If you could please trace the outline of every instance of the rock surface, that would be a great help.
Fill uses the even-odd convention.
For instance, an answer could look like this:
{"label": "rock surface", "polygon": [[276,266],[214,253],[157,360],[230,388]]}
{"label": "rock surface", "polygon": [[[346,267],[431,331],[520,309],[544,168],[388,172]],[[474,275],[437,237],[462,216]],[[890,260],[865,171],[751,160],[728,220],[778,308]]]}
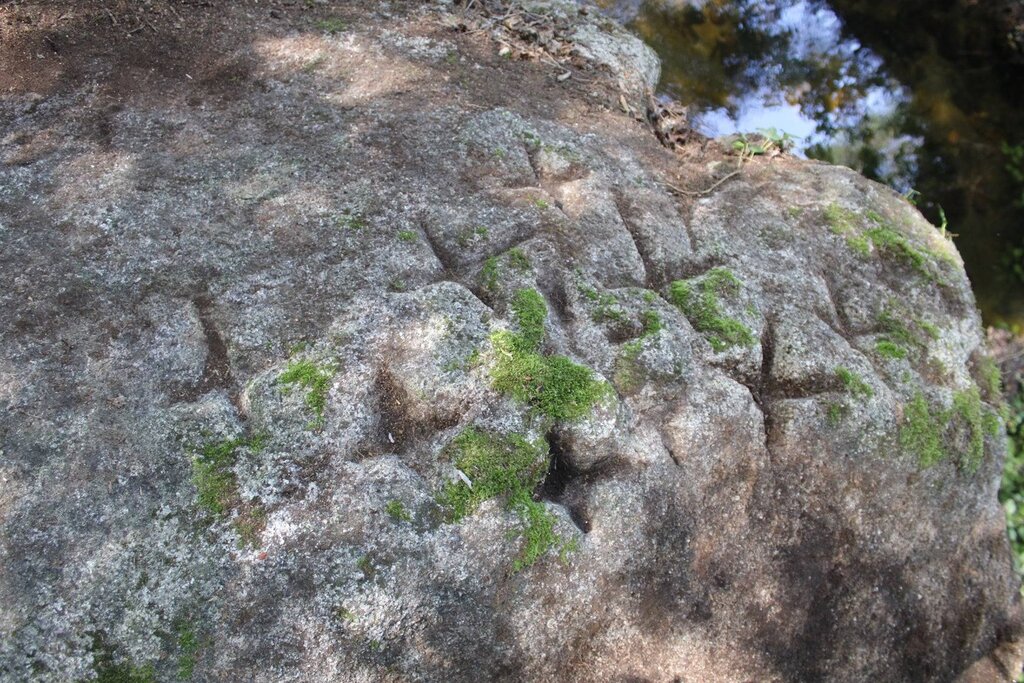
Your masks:
{"label": "rock surface", "polygon": [[628,681],[993,680],[1019,664],[1018,589],[996,493],[1003,453],[988,354],[971,292],[955,248],[898,195],[845,169],[780,157],[742,162],[706,140],[673,154],[642,124],[621,113],[652,80],[650,51],[594,14],[569,16],[591,62],[555,68],[544,60],[508,62],[477,18],[444,5],[350,3],[278,9],[242,2],[202,11],[176,27],[173,11],[148,16],[106,15],[97,5],[26,4],[5,11],[0,107],[0,334],[0,678],[64,682],[120,674],[131,680],[278,681]]}

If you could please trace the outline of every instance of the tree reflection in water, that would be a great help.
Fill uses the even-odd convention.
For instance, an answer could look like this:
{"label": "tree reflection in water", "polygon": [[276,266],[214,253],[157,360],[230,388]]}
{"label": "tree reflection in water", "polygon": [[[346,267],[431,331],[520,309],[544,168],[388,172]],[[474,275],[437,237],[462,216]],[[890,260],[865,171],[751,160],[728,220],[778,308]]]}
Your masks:
{"label": "tree reflection in water", "polygon": [[985,8],[952,1],[868,2],[861,0],[774,0],[768,3],[751,0],[648,0],[603,0],[604,9],[624,20],[658,52],[663,61],[662,91],[690,106],[694,125],[710,136],[773,127],[802,137],[800,149],[807,156],[847,165],[902,192],[917,190],[923,212],[938,225],[941,205],[963,256],[986,322],[1024,325],[1024,66],[1024,57],[1009,44],[1004,26]]}

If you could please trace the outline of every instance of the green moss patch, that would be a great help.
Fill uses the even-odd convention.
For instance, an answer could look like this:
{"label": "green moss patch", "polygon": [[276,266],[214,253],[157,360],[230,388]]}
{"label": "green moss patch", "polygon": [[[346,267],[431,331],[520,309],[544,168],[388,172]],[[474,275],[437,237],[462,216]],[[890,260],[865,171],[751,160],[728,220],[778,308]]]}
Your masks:
{"label": "green moss patch", "polygon": [[952,460],[962,469],[972,472],[976,471],[983,459],[985,434],[996,435],[999,430],[998,417],[981,402],[980,393],[977,386],[954,394],[952,407],[948,409],[932,406],[919,391],[906,406],[899,436],[901,448],[916,456],[921,467],[927,468],[947,460]]}
{"label": "green moss patch", "polygon": [[385,512],[394,520],[399,522],[403,521],[408,522],[412,522],[413,518],[400,500],[392,499],[387,502],[385,506]]}
{"label": "green moss patch", "polygon": [[873,389],[858,375],[847,368],[841,366],[836,368],[835,372],[837,377],[843,385],[846,390],[853,396],[859,398],[871,398],[874,394]]}
{"label": "green moss patch", "polygon": [[92,680],[102,683],[156,683],[157,680],[153,664],[138,665],[130,661],[115,662],[114,650],[106,643],[101,635],[93,635],[93,670],[96,676]]}
{"label": "green moss patch", "polygon": [[523,523],[522,535],[523,546],[513,568],[517,572],[533,564],[556,546],[566,549],[571,547],[571,542],[561,539],[554,530],[555,518],[542,503],[533,500],[532,494],[543,478],[546,470],[547,443],[541,441],[533,444],[517,434],[502,438],[470,427],[458,435],[450,445],[455,465],[470,481],[472,486],[461,480],[451,482],[443,488],[438,498],[450,521],[456,522],[471,514],[486,500],[501,499],[506,508],[516,513]]}
{"label": "green moss patch", "polygon": [[544,356],[538,351],[543,338],[546,307],[540,294],[529,288],[516,293],[511,308],[519,329],[518,333],[499,331],[490,336],[495,355],[495,363],[491,372],[492,384],[497,390],[532,406],[543,414],[556,419],[573,419],[585,415],[608,391],[607,385],[595,379],[591,370],[563,356]]}
{"label": "green moss patch", "polygon": [[878,315],[877,322],[881,334],[875,345],[876,352],[884,358],[895,359],[902,359],[912,355],[916,356],[928,348],[928,340],[938,339],[938,330],[935,325],[925,320],[913,317],[895,307],[889,306]]}
{"label": "green moss patch", "polygon": [[305,404],[315,416],[308,426],[312,429],[318,429],[323,426],[327,395],[334,372],[333,368],[325,365],[319,365],[309,359],[291,360],[286,368],[277,379],[277,383],[282,385],[285,392],[290,391],[294,385],[306,390]]}
{"label": "green moss patch", "polygon": [[728,269],[720,267],[711,270],[700,279],[673,281],[670,286],[669,298],[687,317],[695,329],[705,334],[713,349],[720,352],[732,346],[753,346],[756,340],[750,329],[739,321],[724,314],[720,301],[722,297],[735,298],[741,289],[741,283]]}
{"label": "green moss patch", "polygon": [[[945,256],[914,244],[902,233],[897,230],[876,211],[870,210],[861,215],[831,203],[825,210],[824,215],[831,232],[844,237],[848,247],[862,257],[869,257],[873,250],[883,256],[906,265],[927,279],[942,283],[942,279],[936,262],[940,260],[948,260]],[[863,217],[867,219],[868,226],[864,227]]]}
{"label": "green moss patch", "polygon": [[233,523],[239,538],[239,546],[255,546],[260,532],[265,527],[266,512],[261,505],[246,503],[240,500],[234,468],[239,450],[244,448],[256,454],[263,449],[265,438],[262,434],[249,438],[235,438],[207,444],[199,452],[191,455],[192,481],[196,488],[198,506],[214,517],[226,518],[232,510],[238,511]]}
{"label": "green moss patch", "polygon": [[237,501],[237,481],[233,471],[238,449],[245,447],[257,453],[263,447],[263,437],[254,437],[250,439],[242,438],[230,439],[215,443],[206,444],[199,453],[192,456],[193,481],[198,493],[198,504],[212,515],[223,516]]}

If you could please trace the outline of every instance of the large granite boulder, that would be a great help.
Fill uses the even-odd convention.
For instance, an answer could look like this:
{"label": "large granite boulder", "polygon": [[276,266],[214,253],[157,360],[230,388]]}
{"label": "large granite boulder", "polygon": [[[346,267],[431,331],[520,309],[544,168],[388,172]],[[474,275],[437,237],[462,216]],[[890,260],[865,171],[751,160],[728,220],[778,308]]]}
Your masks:
{"label": "large granite boulder", "polygon": [[995,681],[1019,663],[1018,589],[996,493],[1004,451],[993,368],[956,247],[897,194],[846,169],[781,157],[743,162],[709,142],[673,153],[623,111],[652,80],[649,50],[593,13],[560,15],[586,43],[571,67],[502,58],[487,18],[444,5],[353,3],[267,7],[256,2],[160,13],[108,15],[99,7],[27,2],[8,10],[0,94],[0,478],[0,675],[4,680],[391,681]]}

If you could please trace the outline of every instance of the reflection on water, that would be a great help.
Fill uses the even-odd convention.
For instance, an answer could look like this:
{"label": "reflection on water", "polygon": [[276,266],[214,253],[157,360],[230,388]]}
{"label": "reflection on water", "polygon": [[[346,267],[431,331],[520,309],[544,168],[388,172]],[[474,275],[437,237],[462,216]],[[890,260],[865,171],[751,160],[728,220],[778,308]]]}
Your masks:
{"label": "reflection on water", "polygon": [[689,106],[694,127],[711,136],[773,127],[800,137],[799,151],[805,155],[849,166],[902,192],[917,191],[923,213],[938,225],[941,206],[963,257],[987,323],[1024,324],[1024,68],[1001,51],[999,29],[989,17],[967,4],[921,0],[883,3],[860,0],[773,0],[768,2],[752,0],[601,0],[606,10],[624,20],[656,50],[663,60],[662,91]]}

